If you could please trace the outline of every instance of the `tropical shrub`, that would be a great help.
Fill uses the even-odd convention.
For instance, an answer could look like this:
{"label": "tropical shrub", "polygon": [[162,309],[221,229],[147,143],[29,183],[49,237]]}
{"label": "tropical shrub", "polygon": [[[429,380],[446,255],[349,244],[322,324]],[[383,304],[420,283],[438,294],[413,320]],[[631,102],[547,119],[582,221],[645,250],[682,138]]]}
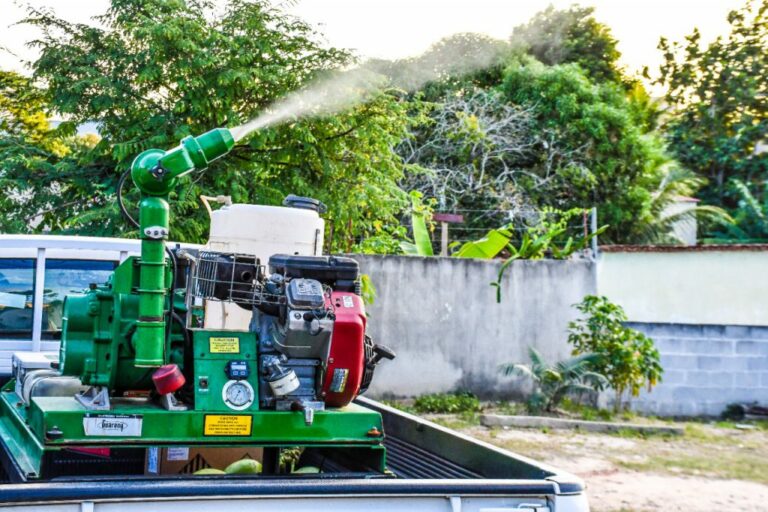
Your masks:
{"label": "tropical shrub", "polygon": [[625,404],[625,395],[628,402],[632,396],[637,396],[644,386],[649,390],[661,380],[663,370],[660,363],[660,355],[651,338],[636,330],[625,326],[627,318],[622,308],[605,297],[588,295],[576,307],[584,317],[569,323],[568,342],[574,346],[573,355],[592,355],[589,364],[591,369],[605,376],[609,385],[615,391],[614,409],[618,412]]}
{"label": "tropical shrub", "polygon": [[599,388],[607,384],[605,377],[592,369],[597,358],[596,354],[583,354],[566,359],[553,364],[547,363],[539,352],[534,347],[529,347],[530,364],[511,363],[500,366],[502,373],[506,375],[518,375],[527,377],[532,381],[534,389],[527,402],[527,407],[530,412],[535,413],[543,411],[552,412],[562,401],[570,393],[590,391],[595,388]]}

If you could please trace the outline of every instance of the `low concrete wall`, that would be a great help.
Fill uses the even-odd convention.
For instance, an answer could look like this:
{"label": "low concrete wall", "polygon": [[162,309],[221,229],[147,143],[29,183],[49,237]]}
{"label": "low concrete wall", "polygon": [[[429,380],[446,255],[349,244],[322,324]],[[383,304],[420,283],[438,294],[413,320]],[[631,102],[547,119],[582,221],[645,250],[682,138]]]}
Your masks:
{"label": "low concrete wall", "polygon": [[482,396],[514,396],[522,391],[519,385],[514,386],[497,371],[502,362],[528,362],[527,346],[534,346],[550,361],[568,356],[571,348],[566,343],[568,322],[576,318],[576,311],[571,305],[596,292],[595,264],[588,260],[560,261],[543,260],[514,262],[507,271],[502,284],[502,303],[496,303],[495,289],[488,284],[496,279],[501,262],[438,257],[378,256],[353,255],[360,263],[361,271],[369,275],[377,290],[376,302],[368,307],[370,332],[376,341],[389,346],[397,352],[397,359],[379,365],[369,396],[416,396],[426,393],[468,389]]}
{"label": "low concrete wall", "polygon": [[739,326],[632,323],[628,326],[638,329],[653,338],[661,354],[661,360],[664,371],[663,382],[649,393],[645,392],[633,400],[632,407],[639,411],[665,416],[720,415],[728,404],[736,402],[768,401],[768,327]]}

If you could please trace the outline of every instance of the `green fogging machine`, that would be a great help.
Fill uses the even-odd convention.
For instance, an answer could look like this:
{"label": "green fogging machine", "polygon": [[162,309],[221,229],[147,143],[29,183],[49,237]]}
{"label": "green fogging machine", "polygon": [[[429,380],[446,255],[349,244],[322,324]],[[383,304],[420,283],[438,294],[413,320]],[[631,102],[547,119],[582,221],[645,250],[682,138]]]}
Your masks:
{"label": "green fogging machine", "polygon": [[[264,473],[278,473],[280,450],[300,447],[302,459],[319,466],[327,457],[343,457],[355,471],[382,473],[386,470],[381,415],[351,402],[370,385],[375,366],[395,353],[368,337],[357,262],[348,258],[318,255],[322,246],[322,202],[290,195],[282,207],[228,205],[212,213],[211,242],[199,250],[169,247],[170,221],[169,196],[183,176],[232,151],[235,142],[229,130],[220,127],[197,137],[186,137],[173,150],[145,150],[132,162],[131,178],[142,194],[139,204],[140,257],[129,257],[117,267],[106,284],[94,284],[84,293],[65,297],[59,359],[44,368],[33,368],[14,357],[14,377],[0,392],[0,434],[7,456],[6,467],[25,480],[76,474],[118,474],[126,470],[122,460],[156,447],[264,447]],[[290,253],[263,253],[275,248],[275,232],[289,238],[307,222],[315,238],[310,245],[283,240]],[[249,230],[268,229],[266,246],[248,238]]]}

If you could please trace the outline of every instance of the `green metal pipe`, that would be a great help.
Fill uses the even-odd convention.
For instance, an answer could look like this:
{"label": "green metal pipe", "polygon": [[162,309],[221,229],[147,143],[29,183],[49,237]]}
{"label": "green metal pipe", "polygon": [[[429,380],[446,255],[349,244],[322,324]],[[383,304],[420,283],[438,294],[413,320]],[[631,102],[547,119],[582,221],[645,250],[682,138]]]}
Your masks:
{"label": "green metal pipe", "polygon": [[169,205],[165,198],[149,196],[141,199],[140,206],[141,252],[139,286],[139,313],[135,338],[135,366],[151,367],[164,365],[165,314],[167,271],[165,255],[165,241],[169,227]]}
{"label": "green metal pipe", "polygon": [[131,174],[133,180],[142,193],[140,204],[140,236],[142,241],[140,262],[139,315],[135,337],[135,367],[154,367],[164,365],[166,356],[164,352],[166,327],[165,310],[167,293],[168,271],[165,255],[165,244],[169,231],[169,214],[168,195],[176,187],[178,178],[196,169],[204,169],[212,161],[228,153],[234,146],[234,139],[228,129],[217,128],[197,137],[185,137],[178,146],[167,151],[150,149],[137,156],[132,165]]}

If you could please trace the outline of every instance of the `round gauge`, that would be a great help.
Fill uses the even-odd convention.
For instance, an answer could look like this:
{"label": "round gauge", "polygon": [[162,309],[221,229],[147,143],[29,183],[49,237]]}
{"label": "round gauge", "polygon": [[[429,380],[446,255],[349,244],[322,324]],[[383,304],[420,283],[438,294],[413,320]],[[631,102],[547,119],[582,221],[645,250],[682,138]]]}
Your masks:
{"label": "round gauge", "polygon": [[254,400],[254,391],[252,386],[246,380],[229,380],[224,386],[222,390],[222,397],[226,405],[233,410],[243,410],[251,406]]}

